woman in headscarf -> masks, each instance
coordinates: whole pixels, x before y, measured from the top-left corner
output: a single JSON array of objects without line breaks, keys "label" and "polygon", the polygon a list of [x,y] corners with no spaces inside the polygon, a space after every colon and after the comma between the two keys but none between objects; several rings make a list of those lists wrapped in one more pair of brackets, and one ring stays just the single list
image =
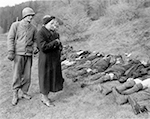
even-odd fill
[{"label": "woman in headscarf", "polygon": [[59,38],[59,34],[57,32],[58,29],[60,24],[59,23],[58,19],[53,16],[52,16],[47,15],[43,17],[43,24],[42,28],[38,31],[37,36],[37,43],[39,50],[38,70],[39,82],[40,91],[41,95],[41,100],[46,106],[50,106],[52,103],[48,97],[48,94],[51,92],[57,92],[62,90],[63,88],[63,84],[64,80],[62,76],[61,63],[60,57],[61,55],[62,45]]}]

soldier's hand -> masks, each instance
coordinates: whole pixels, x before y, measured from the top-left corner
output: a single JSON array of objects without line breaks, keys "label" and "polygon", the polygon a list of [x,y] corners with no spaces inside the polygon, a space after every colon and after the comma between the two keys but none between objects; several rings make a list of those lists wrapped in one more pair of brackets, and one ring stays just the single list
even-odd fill
[{"label": "soldier's hand", "polygon": [[34,51],[33,52],[35,56],[39,51],[38,49],[37,49],[38,48],[34,49]]},{"label": "soldier's hand", "polygon": [[8,54],[8,58],[11,62],[12,61],[15,59],[15,53],[10,53]]}]

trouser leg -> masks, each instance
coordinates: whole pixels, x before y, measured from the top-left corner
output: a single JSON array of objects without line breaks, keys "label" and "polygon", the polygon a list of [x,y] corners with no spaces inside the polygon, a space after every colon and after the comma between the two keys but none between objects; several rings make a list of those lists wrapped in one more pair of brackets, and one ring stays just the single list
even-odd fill
[{"label": "trouser leg", "polygon": [[13,91],[14,91],[18,90],[21,86],[21,81],[23,69],[24,65],[23,67],[22,56],[16,55],[14,60],[13,69],[13,80],[12,87]]},{"label": "trouser leg", "polygon": [[139,84],[135,84],[133,87],[122,92],[122,94],[128,95],[139,91],[139,90],[143,89],[143,87],[141,83],[137,83]]},{"label": "trouser leg", "polygon": [[27,93],[28,92],[31,81],[31,71],[32,61],[32,57],[30,56],[24,56],[24,70],[22,80],[22,85],[21,89],[23,93]]},{"label": "trouser leg", "polygon": [[23,68],[23,64],[21,58],[22,60],[21,56],[16,55],[14,60],[13,69],[13,81],[12,86],[13,92],[12,105],[16,105],[18,102],[18,91],[21,86],[22,70],[23,72],[22,66]]},{"label": "trouser leg", "polygon": [[97,84],[101,83],[102,81],[101,77],[105,74],[102,73],[98,73],[94,75],[93,75],[89,77],[88,76],[89,80],[84,82],[84,83],[81,84],[81,87],[84,88],[86,86]]},{"label": "trouser leg", "polygon": [[126,82],[121,85],[116,87],[117,90],[121,93],[129,88],[133,87],[135,84],[135,82],[133,81],[128,81]]}]

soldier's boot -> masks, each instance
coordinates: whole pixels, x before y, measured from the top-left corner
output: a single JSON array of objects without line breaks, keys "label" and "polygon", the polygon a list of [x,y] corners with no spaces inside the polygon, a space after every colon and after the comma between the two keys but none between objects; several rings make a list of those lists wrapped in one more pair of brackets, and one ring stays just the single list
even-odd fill
[{"label": "soldier's boot", "polygon": [[139,91],[139,90],[143,89],[143,86],[140,82],[139,84],[135,84],[133,87],[122,92],[122,94],[123,94],[127,95],[132,94]]},{"label": "soldier's boot", "polygon": [[128,81],[126,82],[121,85],[116,87],[117,91],[120,93],[121,93],[127,89],[132,87],[136,84],[135,83],[134,81]]},{"label": "soldier's boot", "polygon": [[22,98],[24,98],[28,100],[30,100],[32,98],[29,94],[25,93],[23,93],[22,96]]},{"label": "soldier's boot", "polygon": [[117,91],[115,87],[113,87],[112,90],[112,92],[116,100],[116,103],[120,105],[127,103],[128,99],[127,101],[128,97],[126,95],[122,95]]},{"label": "soldier's boot", "polygon": [[128,101],[131,106],[134,113],[136,115],[140,113],[141,113],[140,106],[135,100],[133,100],[135,99],[130,96],[128,96]]},{"label": "soldier's boot", "polygon": [[18,90],[14,90],[13,93],[12,104],[13,106],[17,105],[19,97],[18,99]]}]

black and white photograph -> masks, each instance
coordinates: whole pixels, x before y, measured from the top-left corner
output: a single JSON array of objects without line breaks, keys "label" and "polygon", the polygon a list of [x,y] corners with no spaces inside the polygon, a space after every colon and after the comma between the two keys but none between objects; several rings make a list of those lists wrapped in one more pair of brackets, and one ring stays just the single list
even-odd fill
[{"label": "black and white photograph", "polygon": [[150,0],[1,0],[0,3],[0,119],[150,119]]}]

